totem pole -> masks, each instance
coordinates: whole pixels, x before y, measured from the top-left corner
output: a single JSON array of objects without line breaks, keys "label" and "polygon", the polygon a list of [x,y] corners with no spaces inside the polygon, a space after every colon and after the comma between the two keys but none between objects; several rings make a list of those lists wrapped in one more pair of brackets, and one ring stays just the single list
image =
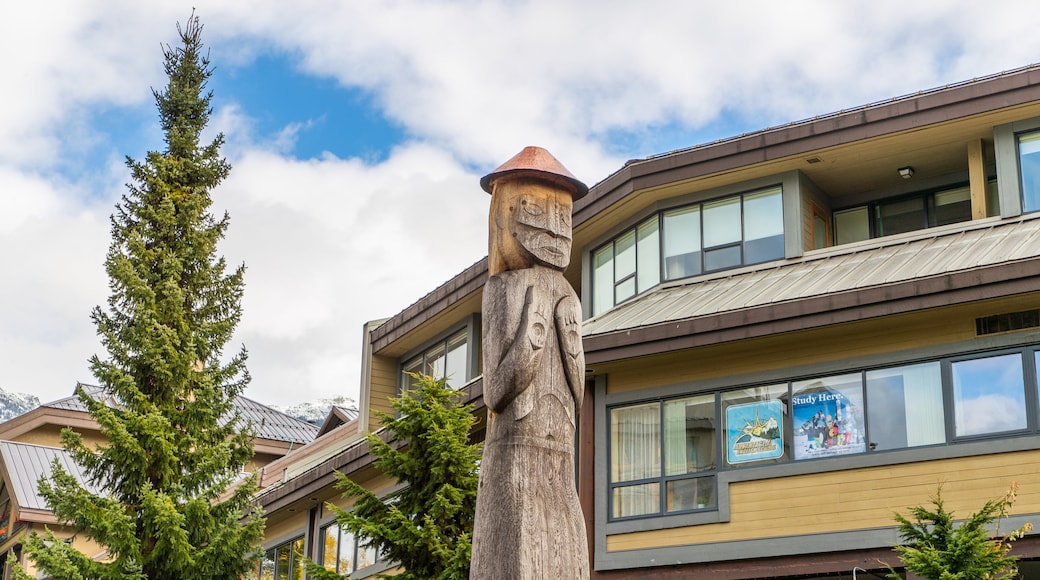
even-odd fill
[{"label": "totem pole", "polygon": [[589,190],[569,172],[546,150],[529,146],[481,180],[481,186],[492,195],[489,224],[489,278],[484,288],[482,309],[483,389],[488,419],[478,492],[470,574],[471,579],[506,580],[582,579],[590,577],[586,531],[575,483],[575,424],[584,393],[585,367],[580,327],[581,302],[563,274],[571,258],[571,203]]}]

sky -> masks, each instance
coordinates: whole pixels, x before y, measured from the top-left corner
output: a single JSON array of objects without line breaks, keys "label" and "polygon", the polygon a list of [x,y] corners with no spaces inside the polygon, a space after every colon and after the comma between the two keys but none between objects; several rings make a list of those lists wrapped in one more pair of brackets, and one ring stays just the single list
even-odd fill
[{"label": "sky", "polygon": [[165,86],[161,45],[178,43],[176,28],[196,10],[213,66],[211,133],[224,132],[231,174],[213,193],[216,210],[230,212],[231,226],[219,249],[232,265],[246,264],[245,313],[227,353],[246,345],[252,381],[245,395],[267,404],[286,405],[339,395],[358,399],[362,324],[393,315],[486,255],[488,197],[478,179],[528,145],[543,146],[590,187],[635,158],[641,158],[1040,62],[1040,3],[992,0],[716,2],[671,0],[388,1],[170,0],[165,2],[57,0],[6,6],[0,50],[0,265],[0,388],[52,400],[71,394],[76,382],[93,383],[87,359],[105,355],[88,314],[109,296],[103,262],[110,239],[109,218],[130,180],[124,159],[164,148],[152,92]]}]

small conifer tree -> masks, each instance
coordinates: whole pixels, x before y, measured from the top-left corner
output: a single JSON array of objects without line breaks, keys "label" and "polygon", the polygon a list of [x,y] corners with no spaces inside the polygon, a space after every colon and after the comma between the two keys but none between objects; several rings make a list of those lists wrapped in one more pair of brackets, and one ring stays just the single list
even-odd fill
[{"label": "small conifer tree", "polygon": [[[397,416],[377,413],[393,444],[387,443],[377,434],[370,434],[367,439],[377,467],[405,487],[382,498],[340,473],[337,486],[346,498],[356,500],[349,511],[328,504],[335,511],[339,525],[379,551],[382,559],[399,564],[404,571],[392,577],[399,580],[463,580],[468,578],[477,490],[480,444],[470,443],[470,431],[475,421],[472,406],[457,404],[458,392],[447,386],[445,380],[418,375],[418,385],[392,401]],[[342,578],[313,562],[307,562],[307,570],[311,577],[320,580]]]},{"label": "small conifer tree", "polygon": [[52,479],[40,481],[40,491],[53,509],[57,519],[107,550],[103,561],[95,561],[48,533],[28,537],[24,548],[39,569],[51,577],[67,579],[171,579],[240,578],[255,565],[263,532],[263,519],[251,508],[255,477],[228,491],[253,455],[252,433],[236,414],[234,403],[248,382],[245,348],[223,363],[221,353],[240,319],[244,266],[229,273],[215,251],[230,222],[227,215],[217,220],[211,213],[211,192],[227,175],[231,166],[220,156],[222,134],[209,143],[199,143],[211,111],[206,85],[212,71],[201,40],[202,26],[193,12],[185,27],[177,26],[181,45],[163,47],[168,84],[163,91],[153,90],[165,139],[165,152],[149,152],[143,162],[126,159],[133,180],[111,220],[112,241],[105,263],[111,290],[107,311],[97,306],[91,314],[108,357],[91,357],[91,369],[102,385],[102,394],[92,396],[80,387],[77,395],[97,423],[105,440],[96,449],[70,430],[62,432],[62,444],[88,476],[93,493],[55,463]]},{"label": "small conifer tree", "polygon": [[[999,532],[999,520],[1008,516],[1016,498],[1018,489],[1017,483],[1013,482],[1005,496],[987,501],[980,510],[970,516],[960,525],[955,525],[954,514],[945,509],[940,486],[931,500],[934,509],[923,506],[909,507],[911,519],[896,512],[895,516],[904,545],[894,547],[906,569],[928,580],[990,580],[1015,578],[1017,574],[1017,558],[1010,554],[1012,543],[1032,529],[1030,522],[1004,535]],[[889,578],[900,579],[900,575],[890,569]]]}]

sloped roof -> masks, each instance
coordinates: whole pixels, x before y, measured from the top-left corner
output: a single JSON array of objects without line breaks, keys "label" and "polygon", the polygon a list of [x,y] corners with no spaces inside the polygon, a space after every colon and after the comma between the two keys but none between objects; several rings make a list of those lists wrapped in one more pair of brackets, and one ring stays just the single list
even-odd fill
[{"label": "sloped roof", "polygon": [[252,423],[257,433],[257,437],[273,440],[301,443],[308,443],[314,440],[319,430],[317,426],[274,409],[245,397],[239,396],[235,404],[243,419]]},{"label": "sloped roof", "polygon": [[350,422],[357,419],[359,415],[358,410],[354,408],[341,406],[337,405],[333,405],[321,425],[316,437],[320,437],[339,426]]},{"label": "sloped roof", "polygon": [[[307,443],[314,440],[320,430],[317,426],[242,396],[235,400],[235,406],[244,421],[251,422],[256,430],[258,438],[295,443]],[[74,395],[41,405],[45,407],[84,412],[88,412],[86,408],[74,393]],[[103,395],[103,388],[99,386],[81,384],[89,396],[96,398]]]},{"label": "sloped roof", "polygon": [[583,336],[588,337],[631,330],[642,327],[800,300],[809,298],[889,285],[1040,257],[1040,219],[1034,215],[1015,220],[986,219],[976,223],[963,223],[846,245],[808,253],[802,258],[730,271],[716,276],[700,277],[664,285],[583,323]]},{"label": "sloped roof", "polygon": [[45,499],[38,493],[38,482],[42,477],[50,478],[52,471],[52,464],[56,458],[66,472],[73,476],[88,490],[95,494],[99,491],[88,483],[86,476],[79,465],[75,463],[65,449],[8,441],[0,441],[0,456],[10,478],[11,494],[20,508],[50,511]]}]

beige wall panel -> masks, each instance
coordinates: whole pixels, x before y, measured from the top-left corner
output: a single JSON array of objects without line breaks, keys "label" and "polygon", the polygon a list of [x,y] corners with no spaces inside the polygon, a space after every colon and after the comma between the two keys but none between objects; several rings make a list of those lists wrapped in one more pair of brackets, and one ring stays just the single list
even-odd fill
[{"label": "beige wall panel", "polygon": [[[396,396],[398,364],[396,359],[376,355],[372,357],[370,395],[370,411],[381,411],[388,414],[393,414],[393,409],[389,400]],[[379,420],[372,413],[369,423],[369,427],[373,432],[381,426]]]},{"label": "beige wall panel", "polygon": [[607,387],[610,394],[627,392],[684,382],[755,373],[870,355],[875,355],[968,340],[975,338],[975,317],[1040,307],[1040,294],[1035,293],[978,303],[925,310],[892,316],[709,346],[684,351],[596,366],[596,373],[608,373]]},{"label": "beige wall panel", "polygon": [[894,526],[893,512],[905,513],[908,506],[926,504],[942,482],[945,507],[962,518],[977,510],[985,501],[1002,496],[1013,480],[1020,484],[1020,493],[1012,514],[1040,513],[1040,451],[1022,452],[944,460],[735,483],[730,486],[731,522],[615,535],[607,538],[607,551],[616,551],[762,538],[804,535]]},{"label": "beige wall panel", "polygon": [[280,510],[278,517],[269,517],[265,528],[263,546],[269,548],[299,536],[304,535],[307,524],[308,515],[306,510],[297,509],[297,511]]}]

